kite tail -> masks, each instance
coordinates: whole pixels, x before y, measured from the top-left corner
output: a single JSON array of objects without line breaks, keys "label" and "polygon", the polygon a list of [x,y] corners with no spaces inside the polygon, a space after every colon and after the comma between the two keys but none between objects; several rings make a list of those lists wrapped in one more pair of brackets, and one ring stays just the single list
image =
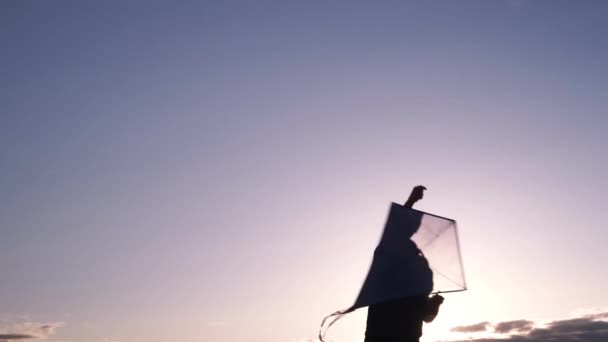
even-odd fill
[{"label": "kite tail", "polygon": [[[344,310],[337,311],[327,316],[322,320],[319,331],[319,339],[321,342],[325,342],[324,338],[327,332],[332,325],[346,314],[351,312],[355,310],[355,309],[356,308],[352,307],[351,308]],[[335,317],[327,326],[323,332],[323,329],[325,323],[329,318],[334,317],[335,315]]]}]

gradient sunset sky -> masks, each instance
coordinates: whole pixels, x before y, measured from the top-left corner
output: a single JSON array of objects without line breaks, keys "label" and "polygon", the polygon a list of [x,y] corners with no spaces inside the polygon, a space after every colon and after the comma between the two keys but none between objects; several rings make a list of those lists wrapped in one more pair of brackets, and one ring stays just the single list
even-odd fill
[{"label": "gradient sunset sky", "polygon": [[[18,333],[32,341],[105,342],[300,342],[315,337],[322,316],[351,305],[365,276],[391,201],[403,202],[414,185],[423,184],[429,189],[416,208],[458,220],[468,291],[449,295],[437,320],[426,327],[422,342],[449,341],[469,336],[450,331],[455,326],[526,319],[537,323],[608,311],[607,243],[608,145],[608,1],[136,1],[0,1],[0,340],[12,341]],[[341,320],[327,335],[334,342],[362,342],[366,312],[363,308]]]}]

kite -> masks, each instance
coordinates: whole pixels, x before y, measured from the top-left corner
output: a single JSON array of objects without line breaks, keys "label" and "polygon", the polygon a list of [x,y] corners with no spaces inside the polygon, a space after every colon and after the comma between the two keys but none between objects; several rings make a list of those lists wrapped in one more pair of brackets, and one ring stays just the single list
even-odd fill
[{"label": "kite", "polygon": [[[368,274],[353,305],[347,309],[335,312],[323,319],[319,333],[319,339],[323,341],[328,328],[344,315],[360,308],[387,301],[413,296],[465,291],[467,289],[461,256],[456,221],[451,219],[416,210],[396,203],[392,203],[380,242],[376,248]],[[325,333],[323,330],[326,320],[335,317],[327,326]]]}]

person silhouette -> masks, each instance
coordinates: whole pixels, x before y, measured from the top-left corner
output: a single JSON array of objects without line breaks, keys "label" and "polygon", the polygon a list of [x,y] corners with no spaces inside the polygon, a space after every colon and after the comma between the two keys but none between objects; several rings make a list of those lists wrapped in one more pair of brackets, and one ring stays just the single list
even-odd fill
[{"label": "person silhouette", "polygon": [[[392,299],[369,305],[366,324],[365,337],[365,342],[418,342],[422,334],[423,322],[431,323],[437,315],[440,306],[445,298],[437,294],[429,298],[432,287],[432,273],[422,253],[413,241],[409,240],[409,244],[396,246],[392,244],[390,239],[379,245],[375,252],[375,256],[379,253],[391,253],[392,248],[401,248],[401,254],[419,264],[415,259],[422,259],[423,270],[412,273],[413,281],[424,284],[431,284],[430,287],[424,286],[426,293],[423,294]],[[389,217],[389,222],[396,222],[397,224],[388,224],[384,234],[391,233],[386,230],[393,230],[395,234],[406,234],[408,239],[417,231],[421,221],[421,215],[416,212],[409,211],[406,218],[400,217],[393,218]],[[425,186],[415,186],[403,207],[412,208],[415,202],[423,198]],[[391,210],[391,215],[399,215],[397,210]],[[405,254],[403,249],[407,249]]]}]

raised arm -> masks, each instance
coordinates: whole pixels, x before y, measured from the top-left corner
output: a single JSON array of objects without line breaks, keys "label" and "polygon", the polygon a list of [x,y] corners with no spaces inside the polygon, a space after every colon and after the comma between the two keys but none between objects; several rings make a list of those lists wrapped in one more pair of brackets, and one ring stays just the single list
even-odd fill
[{"label": "raised arm", "polygon": [[426,190],[426,187],[420,185],[414,187],[409,197],[403,206],[407,207],[412,208],[413,204],[424,197],[424,190]]}]

